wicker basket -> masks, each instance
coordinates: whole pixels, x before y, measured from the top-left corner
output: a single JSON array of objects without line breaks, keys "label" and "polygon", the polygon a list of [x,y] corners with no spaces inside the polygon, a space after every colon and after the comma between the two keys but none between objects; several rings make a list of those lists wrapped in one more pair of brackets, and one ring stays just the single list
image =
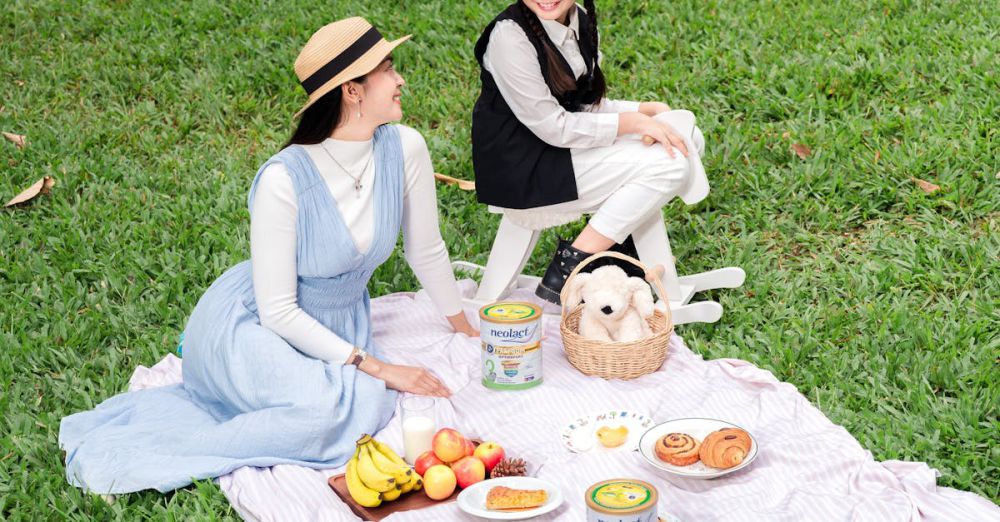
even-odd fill
[{"label": "wicker basket", "polygon": [[[584,338],[578,332],[579,321],[582,313],[582,305],[572,310],[563,305],[560,328],[565,352],[570,363],[584,374],[600,376],[606,379],[632,379],[658,370],[666,359],[669,340],[674,328],[668,305],[665,312],[658,309],[647,320],[653,332],[652,336],[629,342],[609,342]],[[605,251],[593,255],[581,262],[568,277],[561,294],[562,303],[566,300],[570,281],[588,264],[602,257],[612,257],[627,261],[641,268],[645,274],[645,278],[656,286],[661,297],[666,301],[666,293],[660,280],[661,266],[651,270],[634,258],[610,251]]]}]

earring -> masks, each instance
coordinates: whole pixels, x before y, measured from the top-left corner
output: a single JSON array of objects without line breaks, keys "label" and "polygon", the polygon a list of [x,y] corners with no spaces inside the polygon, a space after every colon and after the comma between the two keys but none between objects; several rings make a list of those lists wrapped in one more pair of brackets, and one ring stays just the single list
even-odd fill
[{"label": "earring", "polygon": [[359,99],[358,105],[357,118],[360,119],[361,119],[362,115],[361,108],[361,100]]}]

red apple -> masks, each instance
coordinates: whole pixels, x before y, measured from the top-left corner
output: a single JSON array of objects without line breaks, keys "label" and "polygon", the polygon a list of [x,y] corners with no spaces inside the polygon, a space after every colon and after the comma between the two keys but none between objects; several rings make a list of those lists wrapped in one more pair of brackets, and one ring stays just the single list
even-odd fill
[{"label": "red apple", "polygon": [[473,456],[475,451],[476,445],[469,439],[465,439],[465,456]]},{"label": "red apple", "polygon": [[457,479],[456,475],[452,469],[445,465],[438,464],[429,468],[423,476],[423,486],[426,495],[433,500],[442,500],[448,498],[455,490]]},{"label": "red apple", "polygon": [[427,469],[435,465],[444,464],[434,453],[431,449],[421,454],[414,462],[414,467],[417,474],[423,476]]},{"label": "red apple", "polygon": [[486,473],[486,468],[482,461],[475,457],[469,456],[463,458],[451,465],[457,479],[458,486],[463,489],[485,479]]},{"label": "red apple", "polygon": [[432,443],[433,452],[439,459],[445,463],[449,463],[454,462],[465,456],[466,448],[464,436],[455,430],[448,428],[443,428],[436,433],[433,438]]},{"label": "red apple", "polygon": [[505,451],[498,443],[490,441],[481,444],[477,447],[474,453],[474,456],[482,461],[486,468],[487,473],[491,472],[494,467],[505,457]]}]

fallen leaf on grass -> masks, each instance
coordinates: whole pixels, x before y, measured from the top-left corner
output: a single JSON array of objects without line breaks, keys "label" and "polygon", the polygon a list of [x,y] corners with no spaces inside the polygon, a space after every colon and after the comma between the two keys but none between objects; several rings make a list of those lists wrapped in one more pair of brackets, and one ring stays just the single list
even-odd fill
[{"label": "fallen leaf on grass", "polygon": [[799,143],[795,143],[790,146],[794,152],[799,158],[804,160],[808,158],[812,153],[811,149],[807,146]]},{"label": "fallen leaf on grass", "polygon": [[475,191],[475,183],[472,181],[464,180],[438,173],[435,173],[435,179],[449,185],[457,185],[461,190],[470,191]]},{"label": "fallen leaf on grass", "polygon": [[2,132],[3,136],[9,141],[11,142],[20,149],[24,148],[26,144],[26,140],[25,136],[6,132]]},{"label": "fallen leaf on grass", "polygon": [[942,188],[937,185],[921,179],[915,178],[911,178],[918,186],[923,191],[928,194],[932,194],[940,190]]},{"label": "fallen leaf on grass", "polygon": [[874,162],[877,163],[879,162],[881,155],[881,154],[880,150],[877,150],[875,155]]},{"label": "fallen leaf on grass", "polygon": [[28,202],[32,200],[41,194],[45,194],[49,192],[51,188],[55,185],[55,179],[50,176],[44,176],[30,187],[19,194],[5,204],[4,207],[9,207]]},{"label": "fallen leaf on grass", "polygon": [[783,135],[781,135],[783,139],[787,139],[790,138],[790,132],[788,131],[785,132],[781,134]]}]

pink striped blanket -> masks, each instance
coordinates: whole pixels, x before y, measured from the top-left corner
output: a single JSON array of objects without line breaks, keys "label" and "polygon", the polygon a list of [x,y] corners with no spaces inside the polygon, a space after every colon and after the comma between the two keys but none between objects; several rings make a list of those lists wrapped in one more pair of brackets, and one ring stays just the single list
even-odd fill
[{"label": "pink striped blanket", "polygon": [[[660,492],[659,510],[682,521],[1000,521],[1000,508],[977,494],[936,486],[937,471],[920,462],[878,461],[843,428],[831,422],[790,384],[778,381],[770,372],[736,359],[706,360],[686,347],[680,336],[673,337],[667,362],[659,372],[630,381],[608,381],[579,374],[564,357],[557,318],[545,319],[544,383],[536,388],[516,392],[488,390],[481,385],[479,340],[453,334],[424,293],[396,294],[372,300],[374,336],[390,362],[431,367],[455,393],[450,400],[438,400],[439,425],[453,427],[465,434],[502,443],[509,453],[529,460],[535,475],[559,485],[567,501],[556,511],[537,520],[584,521],[585,515],[584,492],[589,485],[608,478],[633,477],[653,483]],[[727,420],[751,430],[759,443],[760,453],[749,468],[716,480],[702,481],[665,476],[645,463],[639,454],[574,454],[561,445],[560,428],[581,415],[607,409],[625,409],[651,415],[657,422],[684,417],[709,417]],[[252,521],[358,521],[327,485],[326,479],[341,469],[319,471],[293,466],[242,468],[217,480],[224,493],[240,516]],[[171,354],[151,368],[138,367],[130,383],[131,390],[179,382],[181,360]],[[393,522],[471,520],[452,503],[418,511],[400,513],[386,519]],[[377,437],[401,451],[401,429],[397,415]],[[474,292],[474,284],[463,281],[463,292]]]}]

